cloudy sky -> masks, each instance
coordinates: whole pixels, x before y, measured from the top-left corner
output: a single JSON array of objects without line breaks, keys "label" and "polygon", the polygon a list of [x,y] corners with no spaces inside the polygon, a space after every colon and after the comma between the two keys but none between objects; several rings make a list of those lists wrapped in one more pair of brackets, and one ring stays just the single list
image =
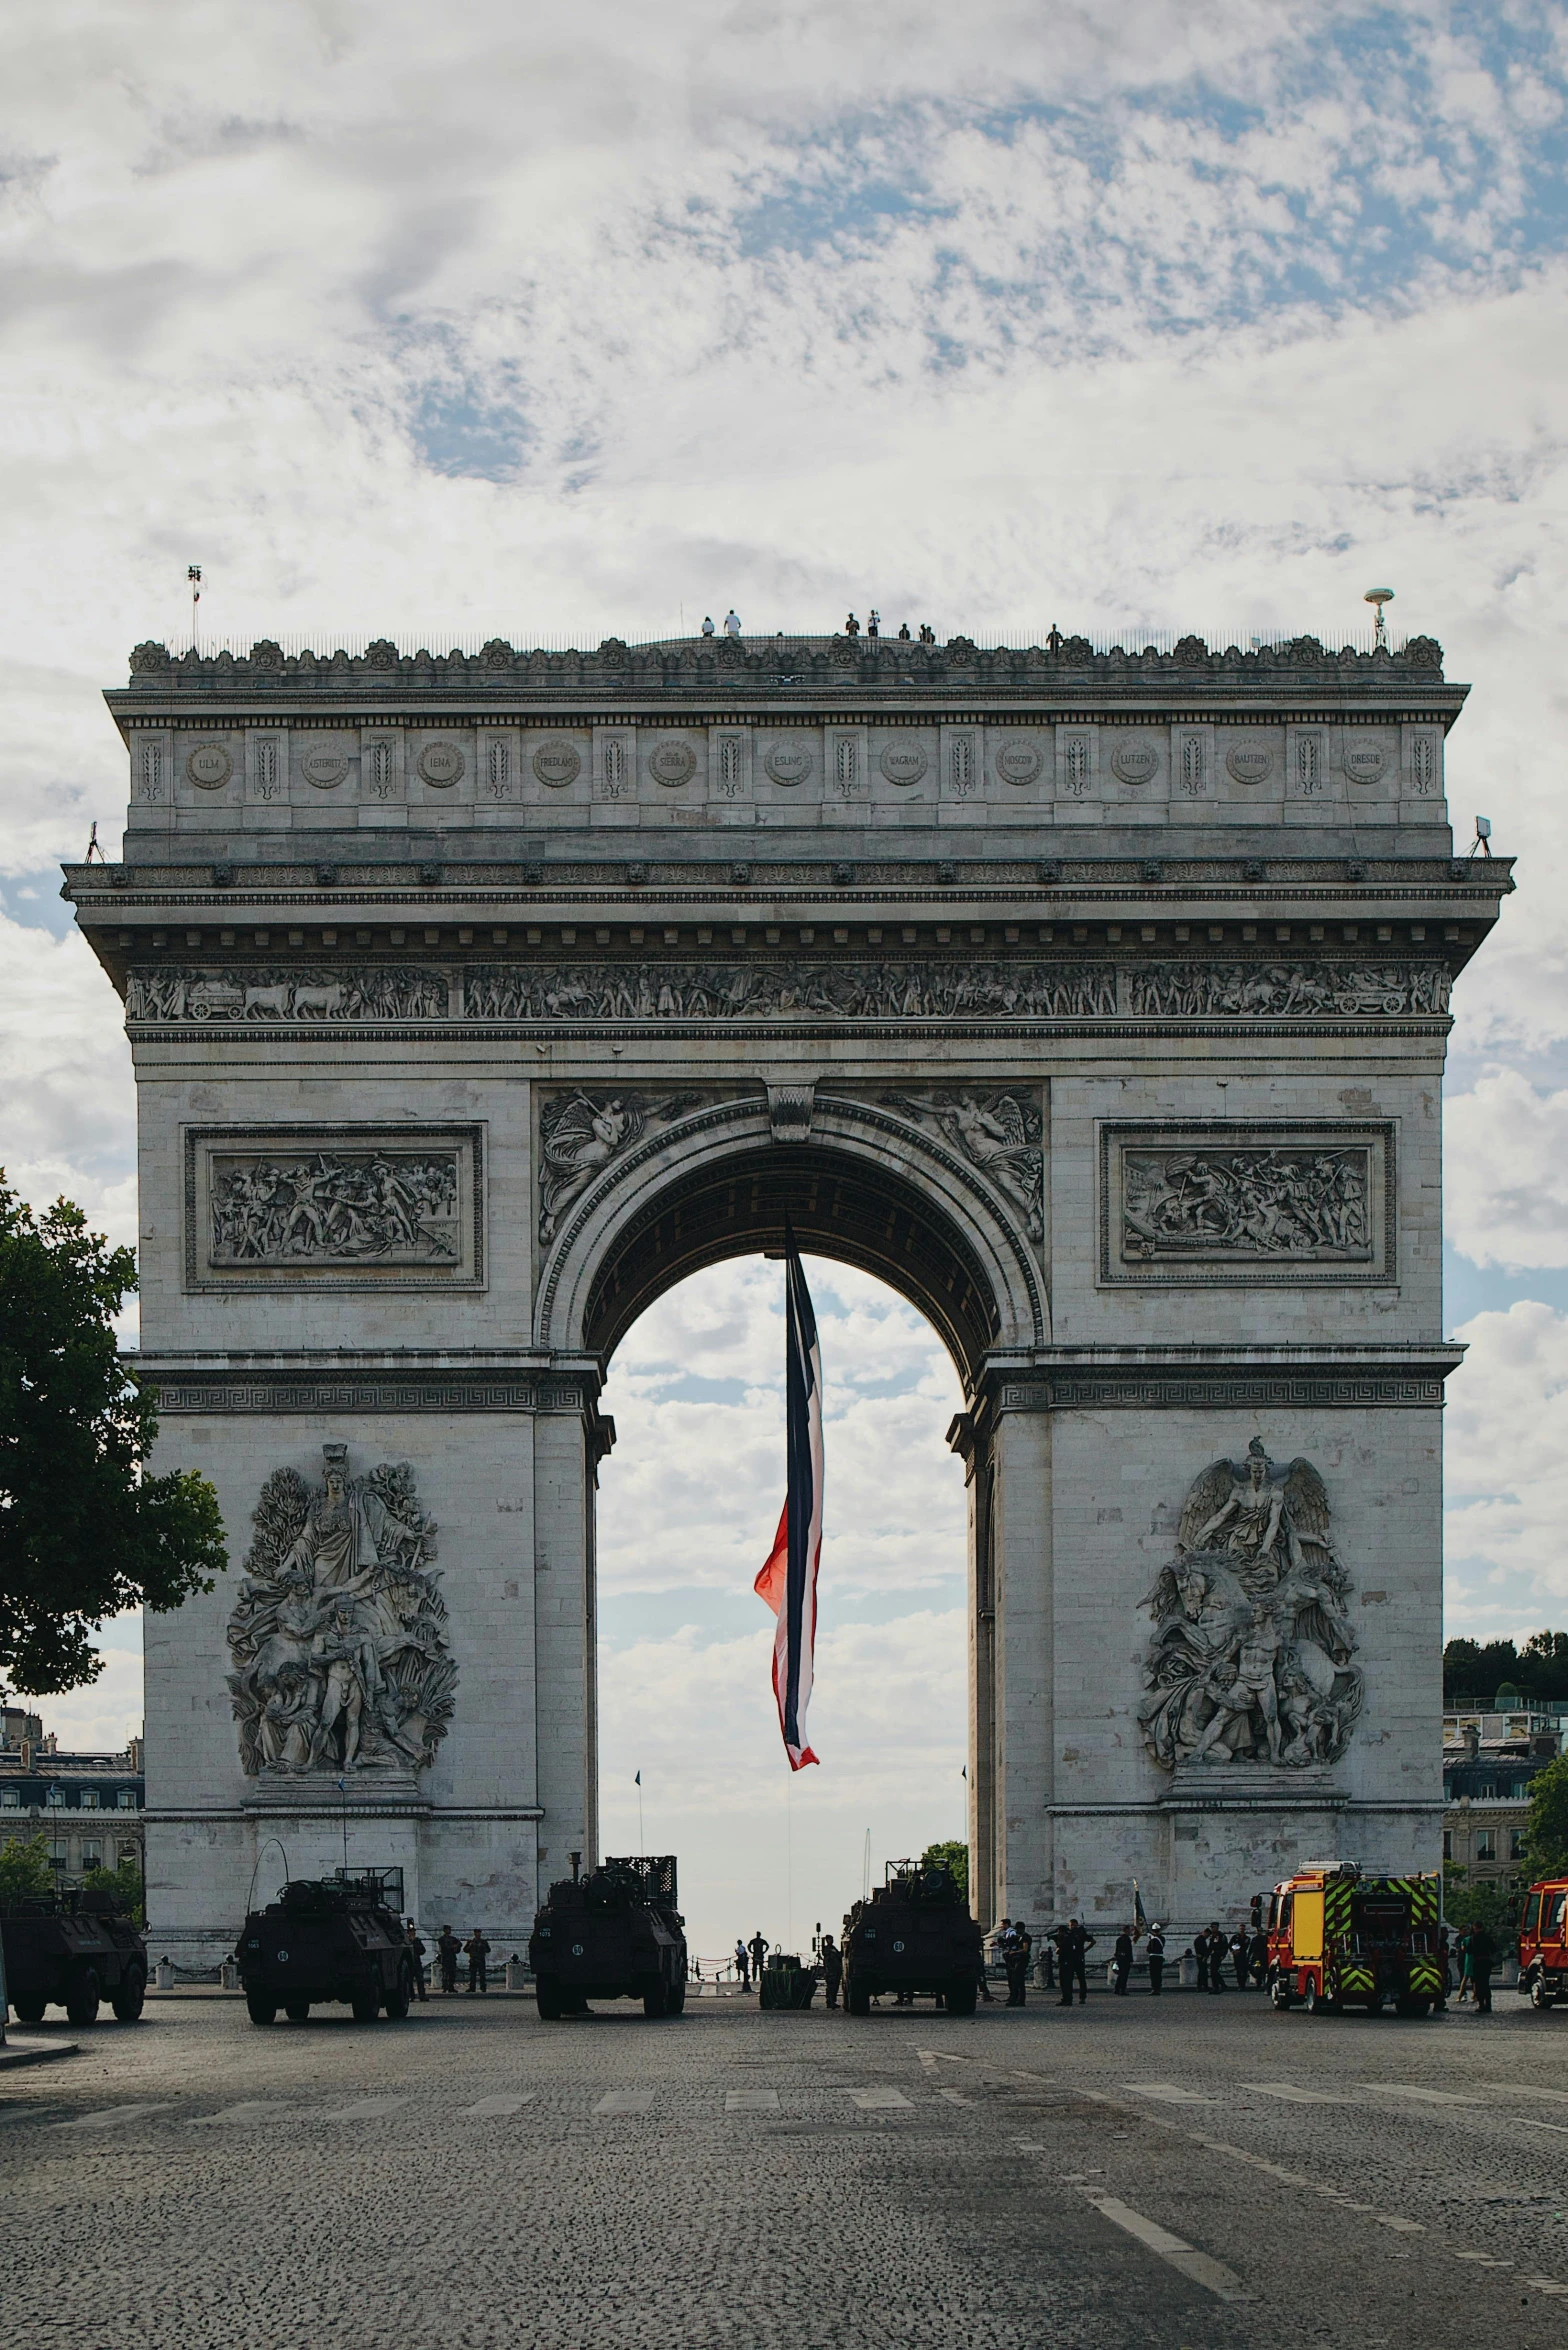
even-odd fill
[{"label": "cloudy sky", "polygon": [[[205,566],[204,627],[217,637],[557,641],[671,631],[736,602],[749,627],[829,627],[850,603],[970,632],[1314,629],[1336,640],[1363,624],[1365,587],[1393,584],[1397,631],[1430,631],[1475,693],[1449,749],[1456,826],[1483,810],[1523,865],[1501,934],[1459,989],[1449,1103],[1449,1326],[1471,1345],[1448,1415],[1450,1629],[1490,1633],[1568,1622],[1568,970],[1561,939],[1564,543],[1567,11],[1543,0],[1421,6],[1338,0],[1005,1],[858,10],[820,0],[464,6],[14,0],[0,25],[0,720],[3,1159],[29,1195],[80,1197],[117,1237],[134,1232],[129,1069],[106,985],[66,932],[56,863],[119,827],[124,775],[98,696],[141,636],[184,641],[186,563]],[[608,1757],[607,1820],[632,1833],[623,1783],[644,1762],[648,1830],[737,1853],[746,1809],[772,1805],[769,1853],[832,1849],[833,1872],[800,1878],[793,1924],[858,1872],[868,1824],[878,1853],[957,1825],[960,1487],[940,1444],[952,1379],[927,1332],[887,1294],[825,1266],[818,1273],[837,1424],[832,1607],[817,1723],[836,1763],[786,1799],[756,1716],[757,1604],[743,1588],[776,1498],[778,1336],[771,1273],[745,1267],[689,1285],[633,1332],[614,1375],[623,1446],[606,1480],[606,1674],[626,1736]],[[63,1729],[120,1736],[137,1709],[131,1652],[119,1645],[100,1689],[50,1709]],[[661,1585],[636,1566],[635,1514],[655,1501],[691,1530],[687,1558]],[[700,1472],[718,1444],[742,1480],[719,1510]],[[685,1693],[678,1736],[637,1709],[654,1687]],[[898,1446],[896,1511],[868,1467]],[[869,1731],[843,1703],[847,1687],[876,1691]]]}]

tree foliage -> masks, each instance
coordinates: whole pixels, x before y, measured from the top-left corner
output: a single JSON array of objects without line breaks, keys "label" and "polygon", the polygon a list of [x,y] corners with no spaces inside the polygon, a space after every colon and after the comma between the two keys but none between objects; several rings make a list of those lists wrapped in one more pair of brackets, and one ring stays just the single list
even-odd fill
[{"label": "tree foliage", "polygon": [[0,1845],[0,1898],[39,1893],[53,1893],[57,1881],[46,1836],[41,1833],[26,1841],[13,1837]]},{"label": "tree foliage", "polygon": [[108,1892],[116,1897],[132,1921],[138,1925],[145,1925],[144,1882],[141,1870],[134,1861],[125,1861],[112,1871],[102,1867],[85,1871],[82,1880],[83,1889],[98,1892]]},{"label": "tree foliage", "polygon": [[967,1844],[959,1839],[932,1843],[921,1855],[920,1865],[923,1870],[934,1867],[945,1868],[953,1875],[961,1893],[967,1897],[969,1876],[969,1858]]},{"label": "tree foliage", "polygon": [[1568,1875],[1568,1756],[1560,1756],[1535,1775],[1530,1784],[1530,1810],[1526,1829],[1525,1848],[1529,1869],[1534,1877]]},{"label": "tree foliage", "polygon": [[1443,1869],[1443,1917],[1453,1932],[1478,1923],[1485,1926],[1500,1947],[1511,1943],[1516,1933],[1522,1901],[1522,1881],[1516,1874],[1499,1879],[1473,1879],[1465,1866],[1449,1863]]},{"label": "tree foliage", "polygon": [[1545,1630],[1532,1636],[1521,1651],[1510,1638],[1483,1643],[1458,1638],[1447,1643],[1444,1650],[1444,1704],[1451,1707],[1463,1703],[1490,1707],[1498,1690],[1511,1683],[1523,1700],[1568,1699],[1568,1633]]},{"label": "tree foliage", "polygon": [[90,1639],[102,1621],[137,1605],[162,1613],[204,1588],[227,1562],[217,1496],[207,1480],[191,1472],[144,1473],[158,1431],[154,1401],[121,1364],[112,1322],[136,1282],[134,1253],[89,1232],[82,1211],[63,1199],[37,1218],[0,1176],[0,1676],[29,1693],[56,1693],[92,1681],[103,1668]]}]

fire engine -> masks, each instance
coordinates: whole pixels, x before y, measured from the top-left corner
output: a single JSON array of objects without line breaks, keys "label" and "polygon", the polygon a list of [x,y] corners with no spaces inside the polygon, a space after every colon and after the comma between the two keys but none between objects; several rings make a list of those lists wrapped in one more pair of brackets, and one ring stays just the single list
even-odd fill
[{"label": "fire engine", "polygon": [[1542,1881],[1531,1885],[1521,1918],[1518,1941],[1518,1988],[1538,2010],[1546,2010],[1568,1995],[1568,1879]]},{"label": "fire engine", "polygon": [[1307,1868],[1275,1887],[1267,1909],[1268,1981],[1277,2011],[1299,2003],[1310,2013],[1360,2008],[1376,2016],[1390,2003],[1401,2016],[1424,2017],[1443,1991],[1438,1948],[1441,1878],[1436,1874],[1400,1878],[1365,1876],[1355,1863],[1339,1863]]}]

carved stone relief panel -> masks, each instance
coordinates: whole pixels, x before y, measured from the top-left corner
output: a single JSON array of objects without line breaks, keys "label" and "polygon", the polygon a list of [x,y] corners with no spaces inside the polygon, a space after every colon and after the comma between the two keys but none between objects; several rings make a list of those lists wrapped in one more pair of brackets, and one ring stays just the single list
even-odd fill
[{"label": "carved stone relief panel", "polygon": [[972,1088],[942,1087],[919,1093],[889,1092],[879,1097],[884,1106],[930,1133],[939,1134],[1002,1194],[1012,1212],[1036,1242],[1043,1238],[1043,1118],[1038,1094],[1025,1083],[997,1090],[993,1082]]},{"label": "carved stone relief panel", "polygon": [[422,1509],[409,1464],[381,1463],[359,1476],[351,1472],[345,1444],[324,1443],[322,1483],[315,1490],[295,1466],[281,1467],[265,1480],[253,1518],[255,1533],[227,1634],[233,1668],[228,1677],[243,1770],[251,1777],[338,1778],[363,1772],[410,1774],[429,1765],[453,1715],[457,1673],[449,1653],[448,1613],[435,1564],[437,1526]]},{"label": "carved stone relief panel", "polygon": [[483,1127],[356,1127],[186,1128],[185,1267],[187,1286],[199,1289],[476,1288],[484,1280]]},{"label": "carved stone relief panel", "polygon": [[1137,1286],[1396,1282],[1398,1278],[1395,1131],[1392,1123],[1300,1125],[1218,1122],[1106,1124],[1100,1128],[1100,1282]]},{"label": "carved stone relief panel", "polygon": [[605,1168],[631,1151],[647,1132],[669,1126],[707,1097],[694,1091],[655,1098],[641,1092],[614,1092],[596,1088],[554,1094],[542,1090],[539,1113],[538,1187],[539,1191],[539,1241],[545,1247],[554,1239],[565,1209]]},{"label": "carved stone relief panel", "polygon": [[1352,1660],[1358,1644],[1346,1610],[1352,1586],[1335,1553],[1329,1497],[1320,1474],[1305,1457],[1278,1466],[1255,1437],[1244,1461],[1217,1459],[1194,1480],[1181,1510],[1175,1552],[1142,1602],[1153,1618],[1139,1717],[1146,1747],[1162,1768],[1201,1763],[1304,1768],[1332,1764],[1344,1753],[1362,1709],[1363,1676]]}]

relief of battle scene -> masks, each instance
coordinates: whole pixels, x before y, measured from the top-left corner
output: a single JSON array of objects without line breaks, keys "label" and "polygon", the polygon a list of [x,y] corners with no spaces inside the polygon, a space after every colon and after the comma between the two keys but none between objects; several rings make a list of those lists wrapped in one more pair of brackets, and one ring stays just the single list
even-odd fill
[{"label": "relief of battle scene", "polygon": [[1128,1262],[1218,1257],[1364,1262],[1372,1257],[1370,1150],[1363,1145],[1346,1148],[1293,1150],[1280,1148],[1155,1151],[1127,1149],[1123,1155],[1122,1252]]},{"label": "relief of battle scene", "polygon": [[360,1477],[350,1475],[345,1444],[327,1443],[322,1484],[314,1493],[298,1470],[283,1467],[266,1480],[254,1516],[255,1534],[227,1635],[235,1669],[227,1676],[246,1774],[339,1775],[368,1769],[412,1771],[430,1763],[452,1715],[457,1672],[448,1652],[447,1612],[434,1563],[437,1528],[422,1511],[409,1465],[382,1463]]},{"label": "relief of battle scene", "polygon": [[289,1265],[298,1263],[416,1265],[457,1264],[462,1249],[459,1153],[453,1150],[430,1154],[393,1150],[324,1149],[311,1152],[214,1154],[210,1175],[211,1264],[216,1268]]},{"label": "relief of battle scene", "polygon": [[1156,1625],[1146,1655],[1139,1719],[1150,1755],[1167,1770],[1183,1763],[1256,1764],[1301,1767],[1332,1764],[1344,1753],[1363,1704],[1362,1674],[1352,1661],[1357,1643],[1346,1612],[1351,1583],[1334,1550],[1328,1494],[1316,1467],[1300,1456],[1281,1468],[1254,1437],[1246,1461],[1216,1460],[1192,1484],[1179,1520],[1176,1551],[1143,1601]]}]

